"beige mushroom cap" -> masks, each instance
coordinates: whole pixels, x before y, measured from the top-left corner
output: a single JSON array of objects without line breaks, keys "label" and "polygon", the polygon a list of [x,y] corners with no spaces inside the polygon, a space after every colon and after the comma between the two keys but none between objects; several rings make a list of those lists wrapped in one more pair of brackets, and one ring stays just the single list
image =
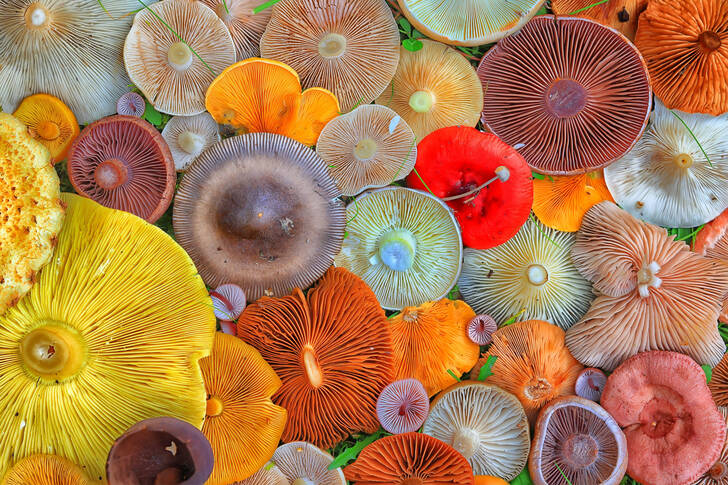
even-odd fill
[{"label": "beige mushroom cap", "polygon": [[334,458],[326,452],[307,442],[298,441],[281,445],[274,453],[273,460],[291,484],[320,485],[347,485],[342,468],[328,469]]},{"label": "beige mushroom cap", "polygon": [[258,56],[260,39],[271,17],[271,9],[267,8],[257,13],[252,10],[262,4],[261,0],[199,0],[204,4],[214,10],[230,31],[236,49],[237,61]]},{"label": "beige mushroom cap", "polygon": [[209,113],[205,112],[194,116],[176,116],[171,118],[162,131],[162,135],[169,146],[177,171],[185,171],[190,164],[205,150],[220,140],[218,125]]}]

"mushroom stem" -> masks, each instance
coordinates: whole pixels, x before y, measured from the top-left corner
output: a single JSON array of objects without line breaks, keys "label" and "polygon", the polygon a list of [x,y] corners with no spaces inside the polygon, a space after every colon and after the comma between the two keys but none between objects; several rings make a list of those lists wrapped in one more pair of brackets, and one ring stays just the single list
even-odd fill
[{"label": "mushroom stem", "polygon": [[424,482],[422,478],[416,477],[411,477],[404,479],[401,483],[401,485],[423,485]]},{"label": "mushroom stem", "polygon": [[291,485],[316,485],[316,482],[305,477],[300,477],[298,478],[297,478],[291,482]]},{"label": "mushroom stem", "polygon": [[38,136],[44,140],[52,141],[57,139],[60,135],[60,130],[59,126],[55,122],[49,121],[42,121],[36,126],[35,132]]},{"label": "mushroom stem", "polygon": [[318,46],[319,54],[323,57],[329,59],[341,57],[346,52],[347,40],[343,35],[335,33],[329,33],[321,39]]},{"label": "mushroom stem", "polygon": [[599,456],[599,447],[597,441],[591,436],[587,434],[573,434],[564,441],[562,448],[562,455],[566,465],[574,469],[581,469],[589,466],[596,461]]},{"label": "mushroom stem", "polygon": [[548,281],[549,277],[548,272],[545,267],[539,264],[532,264],[527,267],[526,273],[529,283],[535,286],[540,286],[544,284]]},{"label": "mushroom stem", "polygon": [[173,44],[169,47],[167,55],[169,64],[177,70],[181,71],[189,68],[192,63],[192,53],[188,45],[184,41],[180,41]]},{"label": "mushroom stem", "polygon": [[684,153],[675,156],[674,161],[676,165],[680,168],[686,169],[692,166],[694,161],[691,155]]},{"label": "mushroom stem", "polygon": [[37,2],[32,4],[26,9],[25,13],[25,17],[26,25],[31,28],[39,28],[46,24],[48,19],[48,12],[44,6]]},{"label": "mushroom stem", "polygon": [[305,345],[303,353],[303,363],[306,374],[310,384],[315,388],[319,388],[323,383],[323,376],[322,371],[318,363],[313,347],[310,345]]},{"label": "mushroom stem", "polygon": [[375,264],[381,262],[394,271],[406,271],[413,265],[416,253],[417,243],[415,238],[410,231],[402,229],[395,229],[384,234],[381,238],[378,245],[379,247],[378,255],[373,256],[370,260],[370,263]]},{"label": "mushroom stem", "polygon": [[474,430],[467,428],[460,428],[455,434],[452,445],[454,449],[463,455],[466,459],[470,459],[477,451],[480,445],[480,435]]},{"label": "mushroom stem", "polygon": [[702,46],[707,50],[712,51],[716,50],[721,47],[722,43],[720,36],[714,32],[710,31],[704,31],[699,35],[698,39]]},{"label": "mushroom stem", "polygon": [[184,131],[180,133],[177,139],[178,144],[181,149],[190,154],[199,154],[205,146],[205,139],[201,135],[188,131]]},{"label": "mushroom stem", "polygon": [[430,111],[435,102],[434,95],[428,91],[421,90],[415,92],[410,96],[409,101],[409,105],[415,112],[420,113],[425,113]]},{"label": "mushroom stem", "polygon": [[224,405],[222,401],[219,397],[215,396],[211,396],[206,403],[206,415],[214,417],[214,416],[218,416],[222,413],[224,409]]},{"label": "mushroom stem", "polygon": [[[495,170],[495,176],[479,186],[473,189],[462,194],[457,195],[448,197],[441,199],[444,201],[449,201],[454,200],[468,196],[472,194],[477,194],[481,190],[497,180],[499,180],[502,182],[509,180],[510,176],[510,172],[507,167],[503,166],[498,166]],[[476,195],[473,199],[478,196]],[[470,201],[469,199],[466,203]]]},{"label": "mushroom stem", "polygon": [[354,155],[357,160],[362,161],[367,161],[371,159],[377,152],[378,147],[376,142],[370,138],[366,138],[359,141],[354,149]]},{"label": "mushroom stem", "polygon": [[536,377],[530,381],[528,385],[524,388],[523,393],[528,399],[533,400],[538,400],[546,396],[552,392],[553,386],[545,379],[541,377]]},{"label": "mushroom stem", "polygon": [[659,277],[655,276],[659,271],[660,267],[658,263],[653,261],[639,270],[637,274],[638,284],[638,290],[641,297],[645,298],[649,296],[649,287],[659,288],[663,282]]},{"label": "mushroom stem", "polygon": [[719,461],[714,464],[710,469],[708,473],[711,478],[716,481],[724,478],[728,476],[728,465],[725,463]]},{"label": "mushroom stem", "polygon": [[128,170],[126,165],[120,159],[109,159],[100,163],[96,168],[94,174],[95,180],[99,187],[106,190],[112,190],[124,184],[128,178]]},{"label": "mushroom stem", "polygon": [[80,370],[84,362],[85,351],[81,336],[69,328],[57,324],[51,323],[39,327],[27,334],[20,343],[20,356],[25,367],[33,374],[41,378],[58,380],[73,376]]}]

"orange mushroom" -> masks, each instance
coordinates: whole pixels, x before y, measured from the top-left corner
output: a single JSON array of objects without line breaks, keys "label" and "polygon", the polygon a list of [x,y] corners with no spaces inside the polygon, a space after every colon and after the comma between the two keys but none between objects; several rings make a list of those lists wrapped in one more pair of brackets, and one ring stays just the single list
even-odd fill
[{"label": "orange mushroom", "polygon": [[28,126],[28,130],[31,136],[45,146],[50,151],[53,164],[64,160],[72,142],[80,134],[79,125],[73,113],[60,99],[48,94],[35,94],[24,99],[13,114],[18,119]]},{"label": "orange mushroom", "polygon": [[37,454],[28,456],[20,460],[11,468],[0,482],[4,485],[91,485],[93,482],[81,468],[69,460],[60,456],[48,454]]},{"label": "orange mushroom", "polygon": [[[728,264],[728,236],[727,232],[728,226],[728,209],[713,220],[707,224],[700,230],[695,239],[693,250],[698,253],[709,258],[719,260]],[[723,322],[728,322],[728,295],[723,301],[719,320]],[[728,399],[725,404],[728,405]]]},{"label": "orange mushroom", "polygon": [[591,19],[617,30],[631,40],[634,40],[640,14],[647,7],[647,0],[608,0],[604,3],[594,4],[594,0],[551,0],[551,8],[554,14],[561,15],[567,15],[578,11],[578,16]]},{"label": "orange mushroom", "polygon": [[708,386],[711,392],[713,399],[718,406],[728,406],[728,354],[724,354],[722,358],[716,366],[712,370],[712,376]]}]

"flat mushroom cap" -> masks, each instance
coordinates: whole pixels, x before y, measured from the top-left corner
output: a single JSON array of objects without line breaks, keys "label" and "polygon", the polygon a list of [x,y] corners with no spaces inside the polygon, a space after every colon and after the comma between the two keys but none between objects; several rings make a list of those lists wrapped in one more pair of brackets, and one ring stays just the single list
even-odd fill
[{"label": "flat mushroom cap", "polygon": [[341,251],[335,258],[335,264],[348,269],[361,277],[373,289],[383,309],[398,310],[406,306],[417,305],[446,296],[455,284],[460,273],[462,254],[462,242],[458,225],[452,212],[445,203],[429,194],[416,190],[400,187],[387,187],[368,192],[360,196],[347,207],[348,222],[346,227],[348,235],[344,240]]},{"label": "flat mushroom cap", "polygon": [[608,378],[601,403],[623,429],[626,436],[629,456],[627,472],[634,479],[642,483],[679,485],[692,483],[707,471],[719,458],[726,438],[726,423],[713,402],[707,386],[704,372],[698,364],[688,356],[674,352],[652,351],[638,354],[626,360]]},{"label": "flat mushroom cap", "polygon": [[544,15],[533,19],[518,33],[504,39],[485,54],[477,70],[485,90],[485,103],[482,120],[485,127],[511,145],[523,146],[519,150],[533,170],[554,175],[572,175],[602,168],[627,153],[642,134],[649,116],[651,104],[651,89],[645,64],[638,50],[622,35],[589,19]]},{"label": "flat mushroom cap", "polygon": [[385,186],[405,177],[412,171],[418,155],[414,133],[407,123],[394,111],[384,106],[368,104],[357,107],[352,112],[343,114],[331,120],[322,130],[316,145],[316,151],[327,164],[330,174],[336,181],[343,195],[354,196],[367,189]]},{"label": "flat mushroom cap", "polygon": [[243,289],[249,301],[254,301],[263,296],[283,296],[296,287],[307,288],[328,269],[341,246],[346,220],[345,208],[337,198],[340,194],[321,159],[310,149],[284,136],[265,133],[255,133],[226,139],[205,151],[188,170],[181,182],[176,197],[173,216],[174,229],[178,241],[189,253],[206,283],[213,287],[233,282]]},{"label": "flat mushroom cap", "polygon": [[376,407],[378,419],[383,428],[389,433],[396,434],[417,431],[423,424],[429,411],[429,397],[423,385],[417,379],[409,378],[395,381],[385,387],[378,398]]},{"label": "flat mushroom cap", "polygon": [[235,48],[229,30],[212,10],[199,1],[179,0],[166,0],[141,9],[136,15],[124,46],[124,60],[128,74],[132,81],[144,94],[147,100],[159,111],[167,114],[189,116],[205,112],[205,92],[217,74],[235,62]]},{"label": "flat mushroom cap", "polygon": [[326,452],[307,442],[297,441],[282,445],[277,448],[273,456],[273,461],[283,473],[291,484],[320,485],[347,485],[342,468],[328,469],[334,458]]},{"label": "flat mushroom cap", "polygon": [[607,185],[616,202],[631,214],[650,223],[666,227],[690,228],[701,225],[717,217],[728,205],[728,186],[724,183],[728,176],[728,159],[724,156],[728,149],[728,114],[717,117],[707,115],[671,112],[660,101],[656,100],[649,129],[630,152],[606,168],[604,174]]},{"label": "flat mushroom cap", "polygon": [[539,319],[567,328],[579,320],[587,311],[593,296],[590,283],[582,276],[571,261],[570,252],[575,240],[575,235],[540,227],[535,220],[528,220],[513,238],[497,247],[485,250],[464,249],[463,269],[458,284],[464,299],[476,312],[489,314],[499,325],[515,315],[517,320]]},{"label": "flat mushroom cap", "polygon": [[[728,208],[716,218],[704,226],[695,237],[693,249],[697,253],[712,259],[719,260],[728,264],[728,239],[726,231],[728,228]],[[719,318],[720,322],[728,322],[728,294],[724,300]]]},{"label": "flat mushroom cap", "polygon": [[137,117],[116,115],[104,118],[85,127],[71,147],[68,156],[67,168],[70,182],[78,193],[110,208],[127,211],[152,223],[156,222],[165,212],[171,203],[175,188],[176,176],[172,155],[166,141],[151,124]]},{"label": "flat mushroom cap", "polygon": [[269,462],[262,467],[254,474],[250,477],[240,482],[236,482],[232,485],[290,485],[289,481],[277,465],[272,462]]},{"label": "flat mushroom cap", "polygon": [[607,377],[604,372],[597,368],[585,368],[580,373],[575,384],[575,392],[577,396],[596,402],[599,402],[605,385]]},{"label": "flat mushroom cap", "polygon": [[715,403],[719,406],[728,406],[728,354],[724,354],[720,361],[712,370],[712,377],[708,385]]},{"label": "flat mushroom cap", "polygon": [[39,454],[26,457],[15,463],[0,482],[4,485],[92,485],[93,482],[79,466],[64,458],[50,454]]},{"label": "flat mushroom cap", "polygon": [[593,283],[595,290],[600,294],[580,321],[567,331],[566,343],[573,355],[585,365],[612,370],[628,357],[646,350],[671,350],[686,353],[702,364],[716,365],[727,349],[718,332],[716,323],[724,297],[728,291],[728,275],[722,262],[706,258],[690,251],[686,243],[674,241],[666,230],[638,220],[609,201],[595,206],[587,212],[572,250],[572,260],[582,274]]},{"label": "flat mushroom cap", "polygon": [[347,112],[360,104],[369,104],[388,87],[396,70],[400,55],[399,46],[400,42],[399,31],[389,6],[381,0],[331,0],[324,2],[320,0],[287,0],[273,6],[271,19],[261,39],[260,48],[262,57],[273,59],[286,63],[299,73],[304,87],[323,87],[334,93],[339,100],[343,112]]},{"label": "flat mushroom cap", "polygon": [[[728,484],[728,440],[726,440],[719,458],[702,477],[695,481],[693,485],[724,485]],[[728,407],[719,406],[718,410],[728,426]]]},{"label": "flat mushroom cap", "polygon": [[185,171],[192,162],[205,150],[221,140],[217,123],[210,114],[205,112],[194,116],[175,116],[169,120],[162,131],[162,136],[168,144],[177,171]]},{"label": "flat mushroom cap", "polygon": [[551,7],[554,14],[561,15],[567,15],[580,9],[578,16],[594,20],[603,25],[614,28],[630,40],[634,42],[639,16],[645,9],[647,5],[647,0],[609,0],[596,6],[592,0],[552,0]]},{"label": "flat mushroom cap", "polygon": [[235,46],[236,54],[236,61],[258,56],[260,39],[271,17],[271,9],[267,8],[256,13],[252,11],[262,3],[258,0],[199,0],[204,4],[214,10],[229,30]]},{"label": "flat mushroom cap", "polygon": [[561,482],[564,474],[572,484],[588,484],[619,485],[627,468],[627,441],[624,434],[613,417],[601,407],[592,401],[574,396],[557,398],[542,410],[537,421],[529,462],[530,475],[535,485],[547,485]]},{"label": "flat mushroom cap", "polygon": [[475,474],[496,476],[512,481],[521,471],[527,462],[530,446],[530,438],[528,421],[522,405],[516,397],[496,386],[477,381],[466,381],[454,385],[438,395],[432,403],[430,413],[423,427],[423,433],[434,437],[448,444],[464,456],[471,465]]},{"label": "flat mushroom cap", "polygon": [[472,66],[457,50],[445,45],[431,40],[422,40],[423,48],[413,52],[401,47],[399,63],[390,88],[384,90],[376,100],[377,104],[388,106],[400,114],[413,130],[419,141],[436,129],[457,125],[473,127],[477,124],[483,105],[483,89]]},{"label": "flat mushroom cap", "polygon": [[23,100],[12,115],[18,119],[26,125],[31,136],[42,144],[50,151],[53,164],[64,160],[72,142],[79,134],[79,125],[74,115],[66,105],[59,99],[53,96],[45,94],[38,94],[27,97]]}]

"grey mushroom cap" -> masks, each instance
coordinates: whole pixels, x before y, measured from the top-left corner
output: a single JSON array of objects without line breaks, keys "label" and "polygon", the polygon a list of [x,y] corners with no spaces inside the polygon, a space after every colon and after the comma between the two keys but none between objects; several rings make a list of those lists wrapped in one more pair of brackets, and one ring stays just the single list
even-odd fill
[{"label": "grey mushroom cap", "polygon": [[185,171],[190,164],[206,149],[215,143],[220,141],[220,135],[218,129],[218,125],[208,112],[192,116],[176,116],[171,118],[162,131],[162,135],[168,144],[174,160],[176,171]]},{"label": "grey mushroom cap", "polygon": [[334,458],[329,454],[310,443],[298,441],[285,444],[277,448],[273,456],[273,460],[292,485],[302,483],[306,485],[347,485],[342,468],[328,469]]}]

